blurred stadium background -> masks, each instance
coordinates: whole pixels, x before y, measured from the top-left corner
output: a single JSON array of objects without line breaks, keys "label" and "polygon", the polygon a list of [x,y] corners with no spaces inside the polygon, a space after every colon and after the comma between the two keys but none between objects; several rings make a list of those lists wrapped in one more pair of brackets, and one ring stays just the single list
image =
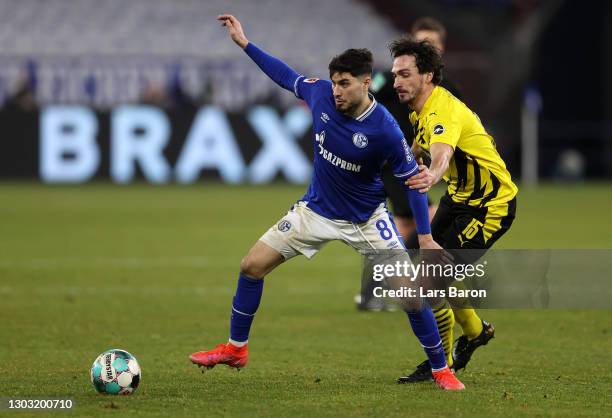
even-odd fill
[{"label": "blurred stadium background", "polygon": [[[479,114],[519,185],[517,220],[497,248],[612,248],[612,53],[612,2],[563,0],[333,0],[198,1],[194,0],[0,0],[0,319],[0,396],[72,396],[78,405],[74,416],[98,416],[120,412],[130,415],[191,416],[195,414],[289,416],[428,416],[433,408],[440,416],[609,415],[612,378],[605,372],[611,344],[609,311],[513,310],[487,311],[485,317],[498,325],[498,336],[461,377],[470,390],[452,399],[430,386],[398,387],[394,378],[412,368],[421,353],[402,316],[356,312],[352,298],[359,288],[360,260],[348,247],[333,243],[311,263],[301,258],[281,268],[269,280],[254,329],[252,367],[237,376],[224,369],[202,377],[187,361],[187,353],[220,342],[227,334],[228,307],[238,263],[251,244],[301,196],[310,176],[312,147],[309,114],[295,98],[269,81],[235,45],[213,19],[227,10],[242,19],[248,38],[305,74],[324,78],[330,57],[351,46],[372,48],[380,71],[391,65],[385,43],[407,31],[417,17],[434,16],[447,26],[446,74],[458,85],[468,105]],[[88,367],[97,355],[113,345],[134,352],[143,367],[143,384],[133,399],[99,397],[89,384]]]},{"label": "blurred stadium background", "polygon": [[[580,180],[612,177],[612,95],[611,30],[606,23],[612,12],[608,1],[508,0],[367,1],[363,0],[309,1],[264,0],[260,1],[70,0],[0,0],[0,124],[3,134],[0,151],[0,178],[31,178],[47,182],[80,183],[96,178],[110,178],[118,182],[130,182],[141,177],[152,182],[192,182],[210,177],[232,182],[265,182],[277,179],[298,183],[308,182],[310,168],[293,153],[285,165],[264,169],[249,166],[264,142],[284,129],[286,141],[295,138],[306,155],[311,154],[310,133],[304,112],[292,112],[283,125],[278,118],[299,105],[292,95],[274,86],[229,40],[213,19],[220,11],[229,10],[244,19],[248,37],[305,74],[326,78],[327,63],[333,55],[349,47],[368,47],[374,51],[378,69],[388,69],[391,61],[385,47],[389,40],[408,31],[415,18],[434,15],[448,27],[446,73],[459,87],[468,105],[477,112],[496,140],[501,153],[515,177],[531,184],[541,179]],[[124,105],[155,105],[150,112],[119,114]],[[179,161],[189,133],[197,156]],[[137,137],[145,144],[130,146]]]}]

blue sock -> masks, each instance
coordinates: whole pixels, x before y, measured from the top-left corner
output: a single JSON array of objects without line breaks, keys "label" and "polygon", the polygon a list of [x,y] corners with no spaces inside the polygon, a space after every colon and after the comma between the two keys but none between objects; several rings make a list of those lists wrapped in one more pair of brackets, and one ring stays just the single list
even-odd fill
[{"label": "blue sock", "polygon": [[230,339],[236,342],[244,342],[248,340],[249,332],[256,312],[260,303],[263,290],[263,279],[252,279],[241,273],[239,276],[237,288],[233,301],[232,311],[230,325]]},{"label": "blue sock", "polygon": [[441,369],[447,366],[446,357],[433,312],[429,306],[428,306],[419,311],[406,311],[410,321],[414,334],[416,335],[424,349],[433,370]]}]

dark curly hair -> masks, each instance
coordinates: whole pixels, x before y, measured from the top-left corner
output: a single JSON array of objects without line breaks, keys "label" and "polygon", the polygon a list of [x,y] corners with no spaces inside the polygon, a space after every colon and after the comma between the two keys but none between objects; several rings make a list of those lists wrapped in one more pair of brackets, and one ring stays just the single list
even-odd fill
[{"label": "dark curly hair", "polygon": [[444,66],[439,52],[436,48],[426,41],[417,41],[408,35],[399,39],[392,41],[388,46],[391,56],[394,58],[405,55],[410,55],[414,56],[418,70],[420,74],[429,73],[433,73],[432,83],[438,85],[442,80],[442,70]]},{"label": "dark curly hair", "polygon": [[346,72],[349,73],[355,77],[365,75],[371,75],[373,64],[373,56],[370,50],[366,49],[347,49],[342,53],[332,58],[328,66],[330,77],[336,73],[342,73]]}]

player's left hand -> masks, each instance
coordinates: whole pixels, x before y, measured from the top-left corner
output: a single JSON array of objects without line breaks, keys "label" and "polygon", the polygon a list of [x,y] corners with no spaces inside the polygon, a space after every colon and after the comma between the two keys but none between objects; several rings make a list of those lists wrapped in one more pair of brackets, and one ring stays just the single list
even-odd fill
[{"label": "player's left hand", "polygon": [[438,180],[436,176],[427,166],[423,164],[419,164],[419,173],[413,176],[406,180],[405,184],[409,186],[412,189],[417,189],[419,192],[424,193],[428,192],[432,186],[436,184]]}]

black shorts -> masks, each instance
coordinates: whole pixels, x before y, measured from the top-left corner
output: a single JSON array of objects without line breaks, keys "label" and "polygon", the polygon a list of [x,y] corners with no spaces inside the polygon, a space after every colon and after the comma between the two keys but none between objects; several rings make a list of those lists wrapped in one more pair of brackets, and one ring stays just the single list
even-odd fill
[{"label": "black shorts", "polygon": [[[453,253],[457,262],[472,263],[482,256],[510,227],[515,217],[516,209],[516,198],[504,204],[480,208],[470,206],[452,201],[451,197],[447,194],[442,197],[435,215],[431,223],[432,234],[434,239],[439,245]],[[408,249],[418,249],[418,237],[415,231],[406,243]],[[453,252],[452,249],[473,250],[469,251]]]},{"label": "black shorts", "polygon": [[[382,168],[381,177],[385,191],[391,204],[391,211],[394,216],[412,219],[413,218],[413,214],[409,204],[405,188],[402,183],[395,178],[391,167],[389,164],[385,164]],[[428,204],[431,205],[431,202],[428,196]]]}]

